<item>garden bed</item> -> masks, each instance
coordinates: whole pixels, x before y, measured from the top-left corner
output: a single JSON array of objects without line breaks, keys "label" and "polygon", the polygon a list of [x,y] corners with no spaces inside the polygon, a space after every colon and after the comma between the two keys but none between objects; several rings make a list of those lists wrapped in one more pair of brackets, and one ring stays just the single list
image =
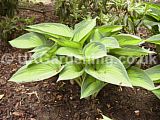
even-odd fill
[{"label": "garden bed", "polygon": [[[18,84],[7,81],[11,76],[21,65],[18,64],[18,57],[16,57],[11,65],[0,64],[1,69],[0,74],[1,79],[0,88],[0,95],[4,95],[0,101],[0,119],[3,120],[9,120],[7,119],[14,120],[95,120],[101,117],[100,112],[116,120],[159,120],[160,116],[160,102],[158,98],[157,98],[151,93],[145,90],[138,88],[133,89],[127,88],[123,88],[117,87],[113,85],[109,85],[103,89],[95,99],[89,100],[84,99],[80,100],[79,92],[80,90],[78,86],[73,86],[68,82],[64,82],[56,83],[56,77],[41,82],[22,84]],[[9,53],[15,56],[18,56],[18,54],[25,55],[25,51],[20,50],[12,48],[4,48],[0,45],[0,56],[2,56]]]},{"label": "garden bed", "polygon": [[[98,95],[97,98],[91,99],[90,100],[82,99],[80,101],[80,89],[78,85],[73,85],[69,82],[56,82],[57,78],[55,77],[39,82],[32,83],[18,84],[11,82],[6,81],[23,65],[18,62],[20,58],[24,62],[26,54],[28,59],[30,55],[26,50],[21,50],[10,47],[0,43],[0,58],[3,58],[4,55],[9,55],[14,56],[14,60],[10,63],[1,63],[0,66],[1,70],[0,71],[0,120],[93,120],[97,120],[101,118],[101,114],[105,115],[116,120],[160,120],[160,100],[153,95],[152,93],[140,88],[128,88],[111,85],[106,86]],[[22,17],[29,17],[36,16],[35,23],[56,21],[57,18],[50,13],[44,16],[40,13],[34,13],[33,11],[23,10],[25,11],[20,11],[19,16]],[[39,5],[34,7],[38,9]],[[45,7],[44,5],[40,5],[41,7]],[[50,9],[50,6],[47,8]],[[21,58],[18,57],[21,56]]]}]

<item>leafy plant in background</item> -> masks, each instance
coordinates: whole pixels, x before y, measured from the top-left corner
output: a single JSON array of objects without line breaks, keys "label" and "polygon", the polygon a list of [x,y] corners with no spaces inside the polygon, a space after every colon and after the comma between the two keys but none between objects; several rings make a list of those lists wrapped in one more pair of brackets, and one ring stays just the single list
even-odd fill
[{"label": "leafy plant in background", "polygon": [[143,2],[145,1],[138,0],[140,1],[130,0],[87,0],[89,1],[81,0],[56,0],[55,3],[55,7],[56,15],[60,17],[61,22],[63,22],[67,24],[73,26],[69,23],[76,23],[82,20],[88,16],[95,17],[93,16],[98,16],[98,24],[100,25],[104,24],[109,25],[123,25],[123,31],[126,33],[131,33],[137,35],[140,27],[144,26],[144,24],[148,28],[154,28],[156,33],[159,23],[155,22],[159,16],[159,5],[148,3]]},{"label": "leafy plant in background", "polygon": [[0,16],[3,16],[14,17],[18,4],[18,0],[0,0]]},{"label": "leafy plant in background", "polygon": [[31,32],[26,34],[25,34],[9,42],[14,47],[25,49],[30,49],[35,48],[30,52],[34,53],[31,60],[27,62],[27,64],[17,71],[10,79],[10,80],[18,83],[40,81],[51,77],[59,74],[58,81],[75,80],[81,88],[81,98],[85,98],[92,95],[96,95],[103,87],[110,83],[116,85],[129,87],[138,86],[146,89],[151,91],[159,97],[160,95],[159,88],[153,84],[160,79],[160,67],[159,65],[149,69],[143,70],[133,64],[128,64],[125,59],[122,60],[118,57],[123,56],[127,57],[131,56],[136,59],[142,56],[145,56],[149,54],[154,54],[154,52],[142,48],[138,45],[145,42],[157,44],[160,44],[160,37],[154,36],[145,40],[133,35],[119,33],[122,27],[123,26],[111,26],[105,25],[96,27],[96,19],[87,19],[75,25],[73,29],[63,24],[57,23],[45,23],[29,26],[27,30]]},{"label": "leafy plant in background", "polygon": [[160,32],[160,5],[158,4],[149,3],[145,3],[148,10],[146,14],[145,18],[143,22],[146,27],[150,30],[152,30],[150,31],[154,34],[159,34]]},{"label": "leafy plant in background", "polygon": [[103,12],[107,12],[106,5],[107,0],[56,0],[55,3],[55,7],[56,15],[59,16],[61,21],[66,23],[70,25],[70,23],[76,23],[80,21],[89,16],[95,17],[93,16],[98,16]]},{"label": "leafy plant in background", "polygon": [[123,25],[124,27],[124,31],[127,32],[136,34],[137,32],[137,30],[141,23],[141,20],[145,14],[145,7],[142,3],[142,2],[129,1],[125,0],[90,0],[86,1],[82,0],[70,0],[72,1],[64,0],[56,0],[55,3],[56,1],[55,7],[56,5],[56,12],[57,16],[60,16],[61,21],[65,21],[65,23],[75,23],[80,21],[88,16],[93,16],[91,17],[98,16],[99,20],[98,24],[117,25]]},{"label": "leafy plant in background", "polygon": [[0,34],[1,32],[0,36],[0,40],[7,41],[15,38],[16,36],[16,31],[18,35],[18,32],[20,32],[24,31],[25,26],[28,25],[32,24],[34,20],[34,18],[28,18],[26,19],[25,17],[25,19],[17,17],[10,18],[6,17],[3,17],[0,21]]}]

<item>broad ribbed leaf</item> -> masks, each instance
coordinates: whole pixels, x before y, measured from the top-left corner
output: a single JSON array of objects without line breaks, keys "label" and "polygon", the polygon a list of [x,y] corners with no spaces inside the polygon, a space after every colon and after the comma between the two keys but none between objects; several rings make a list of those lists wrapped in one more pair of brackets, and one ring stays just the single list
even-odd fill
[{"label": "broad ribbed leaf", "polygon": [[39,30],[31,28],[26,28],[28,29],[24,29],[27,31],[41,34],[45,35],[46,38],[49,38],[51,36],[58,39],[59,38],[63,37],[62,36],[56,35],[55,34],[46,32]]},{"label": "broad ribbed leaf", "polygon": [[90,60],[92,60],[104,57],[104,55],[105,57],[107,53],[106,50],[105,46],[101,43],[97,42],[92,42],[88,44],[84,47],[83,52],[83,53],[85,57],[85,59]]},{"label": "broad ribbed leaf", "polygon": [[77,78],[81,76],[84,72],[84,71],[83,67],[79,64],[71,63],[70,63],[66,64],[66,65],[59,75],[58,81],[65,80],[69,80]]},{"label": "broad ribbed leaf", "polygon": [[72,48],[68,47],[60,47],[56,52],[57,55],[65,55],[70,57],[74,57],[79,59],[83,59],[83,54],[81,50],[79,49]]},{"label": "broad ribbed leaf", "polygon": [[19,83],[30,82],[39,81],[50,78],[50,77],[54,76],[60,72],[63,68],[60,63],[61,62],[54,62],[56,63],[48,62],[47,63],[35,64],[32,65],[28,67],[23,67],[23,69],[21,69],[11,77],[9,81],[11,81]]},{"label": "broad ribbed leaf", "polygon": [[104,86],[105,85],[104,82],[97,80],[94,78],[90,76],[87,76],[87,78],[83,80],[83,82],[81,88],[81,99],[84,98],[88,97],[94,94],[99,92]]},{"label": "broad ribbed leaf", "polygon": [[95,29],[95,30],[92,37],[92,41],[100,41],[102,38],[103,37],[101,33],[100,33],[98,29]]},{"label": "broad ribbed leaf", "polygon": [[150,51],[137,46],[124,46],[121,48],[111,49],[109,52],[112,54],[122,56],[132,56],[139,57],[145,55],[151,54],[152,53],[156,53],[151,51]]},{"label": "broad ribbed leaf", "polygon": [[101,63],[98,63],[94,65],[88,65],[85,70],[88,74],[99,80],[109,83],[117,85],[124,86],[132,87],[131,83],[125,68],[121,62],[120,60],[113,56],[108,55],[108,56],[104,58],[106,59],[102,59]]},{"label": "broad ribbed leaf", "polygon": [[104,44],[107,49],[112,48],[120,48],[118,41],[113,37],[106,37],[102,38],[99,42],[103,44]]},{"label": "broad ribbed leaf", "polygon": [[39,46],[30,51],[28,51],[32,53],[33,51],[33,53],[37,52],[41,52],[46,51],[50,49],[50,46],[49,46],[43,45],[45,46]]},{"label": "broad ribbed leaf", "polygon": [[149,77],[150,77],[152,81],[159,81],[160,79],[160,65],[159,65],[152,67],[146,70],[145,71]]},{"label": "broad ribbed leaf", "polygon": [[137,36],[132,35],[128,34],[118,34],[120,35],[116,35],[112,36],[115,37],[118,41],[120,45],[120,46],[127,45],[137,45],[141,43],[142,41],[142,39]]},{"label": "broad ribbed leaf", "polygon": [[61,39],[49,38],[54,41],[59,45],[65,47],[77,48],[81,48],[82,47],[80,43],[73,41],[68,40],[70,39],[60,38]]},{"label": "broad ribbed leaf", "polygon": [[57,23],[43,23],[39,24],[28,26],[29,28],[34,29],[38,31],[43,31],[41,32],[48,33],[50,35],[54,34],[52,35],[55,36],[53,35],[58,35],[66,37],[73,37],[73,30],[72,30],[67,26],[63,24]]},{"label": "broad ribbed leaf", "polygon": [[36,33],[28,33],[26,34],[25,34],[11,41],[8,42],[13,46],[13,47],[25,49],[29,49],[43,45],[46,43],[46,40],[44,36]]},{"label": "broad ribbed leaf", "polygon": [[160,34],[156,35],[155,35],[147,39],[146,42],[152,43],[160,45]]},{"label": "broad ribbed leaf", "polygon": [[40,63],[42,63],[53,59],[54,57],[55,59],[55,52],[57,49],[57,45],[56,44],[50,47],[40,47],[31,51],[31,52],[35,52],[34,51],[36,52],[32,55],[30,60],[26,62],[26,66],[33,65],[31,64],[37,63],[35,64]]},{"label": "broad ribbed leaf", "polygon": [[154,87],[155,87],[153,82],[146,73],[142,70],[136,67],[131,67],[131,68],[127,70],[129,77],[133,86],[136,86],[141,87],[145,89],[150,90],[154,89]]},{"label": "broad ribbed leaf", "polygon": [[114,32],[118,31],[122,29],[122,26],[116,25],[105,25],[103,26],[97,27],[97,28],[102,35],[104,35],[109,32]]},{"label": "broad ribbed leaf", "polygon": [[96,25],[96,19],[88,19],[83,21],[77,25],[76,26],[74,32],[74,34],[73,41],[80,42],[86,35],[92,31],[92,30]]}]

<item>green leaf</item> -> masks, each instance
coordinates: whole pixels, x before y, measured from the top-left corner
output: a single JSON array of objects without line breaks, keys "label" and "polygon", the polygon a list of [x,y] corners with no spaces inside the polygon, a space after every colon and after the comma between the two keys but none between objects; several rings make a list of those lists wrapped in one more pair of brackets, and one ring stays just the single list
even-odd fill
[{"label": "green leaf", "polygon": [[105,82],[117,85],[132,87],[131,83],[125,68],[121,62],[120,60],[113,56],[107,55],[104,60],[103,58],[102,61],[98,60],[102,63],[98,63],[93,66],[94,65],[88,65],[85,70],[86,72],[87,73],[97,79]]},{"label": "green leaf", "polygon": [[96,59],[101,58],[107,55],[106,49],[104,45],[98,42],[92,42],[88,44],[84,47],[83,52],[84,55],[86,60],[92,60]]},{"label": "green leaf", "polygon": [[152,43],[160,45],[160,34],[156,35],[155,35],[147,39],[146,42]]},{"label": "green leaf", "polygon": [[104,35],[109,32],[114,32],[118,31],[122,29],[122,26],[116,25],[105,25],[103,26],[97,27],[97,28],[102,35]]},{"label": "green leaf", "polygon": [[84,98],[88,97],[96,93],[97,93],[105,86],[104,82],[97,80],[94,78],[90,76],[87,76],[87,78],[83,80],[81,88],[81,99]]},{"label": "green leaf", "polygon": [[82,49],[78,49],[67,47],[60,47],[56,52],[57,55],[65,55],[70,57],[74,57],[79,59],[83,59],[83,54],[81,50]]},{"label": "green leaf", "polygon": [[19,83],[29,82],[40,81],[46,79],[47,79],[58,74],[63,68],[63,66],[61,66],[60,62],[55,61],[55,63],[51,62],[44,63],[38,64],[34,64],[28,67],[24,67],[18,71],[11,77],[9,81],[11,81]]},{"label": "green leaf", "polygon": [[41,34],[45,35],[46,38],[49,38],[51,36],[58,39],[59,38],[63,36],[54,35],[56,34],[49,33],[39,30],[31,28],[27,28],[29,29],[24,29],[27,31]]},{"label": "green leaf", "polygon": [[92,36],[92,41],[100,41],[102,38],[103,37],[101,33],[100,33],[98,29],[95,29],[94,34]]},{"label": "green leaf", "polygon": [[65,80],[70,80],[80,77],[84,72],[84,70],[82,66],[78,64],[72,63],[67,63],[64,68],[59,75],[58,81]]},{"label": "green leaf", "polygon": [[96,25],[96,19],[88,19],[83,21],[77,25],[76,26],[74,32],[74,34],[73,41],[80,42],[86,35],[92,31],[92,30]]},{"label": "green leaf", "polygon": [[39,52],[48,51],[50,48],[50,46],[49,46],[43,45],[45,46],[39,46],[30,51],[28,51],[32,53],[33,52],[34,53]]},{"label": "green leaf", "polygon": [[159,98],[160,100],[160,86],[157,87],[151,91],[158,97],[156,98]]},{"label": "green leaf", "polygon": [[45,47],[43,46],[42,48],[42,46],[35,49],[30,52],[34,52],[34,51],[36,52],[32,55],[30,60],[26,62],[26,66],[33,65],[31,64],[37,63],[35,64],[40,63],[42,63],[53,59],[54,57],[55,59],[55,53],[57,49],[58,45],[57,47],[57,44],[52,45],[54,46],[49,47]]},{"label": "green leaf", "polygon": [[147,2],[144,4],[146,4],[149,9],[150,7],[150,10],[148,10],[147,15],[151,16],[158,21],[160,21],[160,5],[159,4],[155,4]]},{"label": "green leaf", "polygon": [[160,65],[159,65],[152,67],[144,71],[148,74],[147,75],[152,79],[152,81],[156,82],[154,81],[159,81],[160,79]]},{"label": "green leaf", "polygon": [[104,44],[107,49],[112,48],[120,48],[118,41],[113,37],[106,37],[102,38],[99,42],[103,44]]},{"label": "green leaf", "polygon": [[68,40],[68,39],[63,38],[57,39],[53,38],[49,38],[54,41],[59,45],[65,47],[77,48],[81,48],[82,47],[80,43],[73,41]]},{"label": "green leaf", "polygon": [[142,39],[137,36],[132,35],[128,34],[120,34],[112,36],[115,37],[118,41],[120,45],[120,46],[127,45],[137,45],[141,43],[142,41],[143,43]]},{"label": "green leaf", "polygon": [[72,30],[67,26],[63,24],[57,23],[43,23],[39,24],[28,26],[28,28],[33,29],[39,31],[43,31],[41,32],[48,33],[50,35],[54,35],[52,36],[57,35],[67,37],[73,37],[73,30]]},{"label": "green leaf", "polygon": [[11,41],[8,42],[12,45],[11,46],[18,48],[26,49],[30,49],[36,47],[44,45],[46,42],[46,40],[44,36],[36,33],[29,33],[25,34]]},{"label": "green leaf", "polygon": [[154,87],[155,87],[153,82],[146,73],[142,70],[136,67],[131,67],[131,68],[127,70],[129,77],[133,86],[136,86],[141,87],[145,89],[150,90],[154,89]]},{"label": "green leaf", "polygon": [[122,48],[118,48],[112,49],[109,51],[110,54],[122,56],[130,56],[139,57],[145,55],[151,54],[152,53],[156,53],[151,51],[150,51],[137,46],[133,46],[129,45],[131,46],[123,46]]},{"label": "green leaf", "polygon": [[159,31],[160,33],[160,23],[159,22],[155,22],[150,20],[143,20],[143,24],[149,29],[152,30],[152,27],[157,26],[158,26],[158,30],[157,33]]}]

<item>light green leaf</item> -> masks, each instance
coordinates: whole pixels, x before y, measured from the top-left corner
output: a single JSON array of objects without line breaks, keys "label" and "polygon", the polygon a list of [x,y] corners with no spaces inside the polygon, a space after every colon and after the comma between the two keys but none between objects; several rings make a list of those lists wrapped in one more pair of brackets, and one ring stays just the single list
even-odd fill
[{"label": "light green leaf", "polygon": [[34,51],[36,52],[32,55],[30,60],[26,62],[27,67],[28,66],[31,65],[35,63],[37,64],[38,63],[42,63],[53,59],[54,57],[55,59],[55,53],[57,49],[57,44],[54,45],[50,47],[40,47],[31,51],[34,52]]},{"label": "light green leaf", "polygon": [[44,46],[46,45],[43,46],[39,46],[28,52],[34,53],[39,52],[48,51],[50,48],[50,46]]},{"label": "light green leaf", "polygon": [[149,29],[152,30],[153,25],[154,26],[158,26],[159,32],[160,30],[160,22],[156,22],[149,20],[143,20],[143,24]]},{"label": "light green leaf", "polygon": [[102,61],[99,60],[101,63],[98,64],[98,63],[93,66],[94,65],[88,65],[85,70],[88,74],[99,80],[109,83],[117,85],[124,86],[132,87],[131,83],[125,68],[119,59],[113,56],[109,55],[106,55],[108,56],[104,58],[106,59],[102,59]]},{"label": "light green leaf", "polygon": [[147,39],[146,42],[152,43],[160,45],[160,34],[156,35],[155,35]]},{"label": "light green leaf", "polygon": [[155,87],[153,82],[146,73],[142,70],[136,67],[132,67],[127,70],[127,71],[130,79],[133,86],[136,86],[141,87],[145,89],[150,90],[154,89],[154,87]]},{"label": "light green leaf", "polygon": [[74,57],[79,59],[83,59],[83,54],[81,50],[82,49],[78,49],[67,47],[60,47],[56,52],[57,55],[65,55],[70,57]]},{"label": "light green leaf", "polygon": [[147,75],[151,78],[151,80],[155,82],[160,80],[160,65],[159,65],[152,67],[144,71],[148,74]]},{"label": "light green leaf", "polygon": [[29,52],[34,52],[31,57],[32,59],[36,59],[41,57],[46,54],[47,54],[47,53],[51,48],[52,47],[47,47],[42,46],[38,47],[34,49],[31,51]]},{"label": "light green leaf", "polygon": [[160,100],[160,86],[157,87],[151,91],[158,97],[156,98],[159,98]]},{"label": "light green leaf", "polygon": [[145,55],[151,54],[152,53],[156,53],[151,51],[150,51],[146,49],[144,49],[140,47],[136,46],[130,46],[132,45],[128,46],[124,46],[121,48],[119,48],[111,49],[109,52],[114,55],[129,56],[139,57]]},{"label": "light green leaf", "polygon": [[80,43],[73,41],[68,40],[70,39],[60,38],[61,39],[49,38],[54,41],[59,45],[65,47],[77,48],[81,48],[82,47]]},{"label": "light green leaf", "polygon": [[103,37],[101,33],[100,33],[98,29],[95,29],[95,30],[92,37],[92,41],[100,41],[102,38]]},{"label": "light green leaf", "polygon": [[144,41],[140,38],[140,37],[128,34],[120,34],[112,36],[115,37],[118,41],[120,45],[120,46],[127,45],[137,45],[141,43],[142,42]]},{"label": "light green leaf", "polygon": [[97,27],[97,28],[102,35],[104,35],[109,32],[114,32],[118,31],[122,29],[122,26],[118,25],[105,25],[103,26]]},{"label": "light green leaf", "polygon": [[28,67],[24,67],[18,71],[11,77],[9,81],[11,81],[19,83],[29,82],[40,81],[46,79],[47,79],[58,74],[63,68],[63,66],[61,66],[60,62],[54,62],[56,63],[50,62],[46,62],[48,63],[34,64]]},{"label": "light green leaf", "polygon": [[160,5],[158,4],[151,3],[149,2],[144,3],[146,4],[149,9],[150,7],[150,10],[148,10],[147,15],[151,16],[152,17],[158,21],[160,21]]},{"label": "light green leaf", "polygon": [[92,60],[96,59],[101,58],[107,55],[106,49],[104,45],[98,42],[92,42],[88,44],[84,47],[83,52],[84,55],[86,60]]},{"label": "light green leaf", "polygon": [[107,49],[112,48],[120,48],[118,41],[113,37],[105,37],[101,39],[100,42],[100,43],[104,44]]},{"label": "light green leaf", "polygon": [[73,41],[80,42],[86,35],[92,31],[92,30],[96,25],[96,19],[88,19],[83,21],[77,25],[76,26],[74,32],[74,34]]},{"label": "light green leaf", "polygon": [[39,31],[43,31],[45,33],[49,33],[47,34],[52,35],[53,33],[53,36],[56,35],[67,37],[73,37],[73,30],[72,30],[67,26],[63,24],[57,23],[42,23],[40,24],[39,24],[28,26],[28,28],[33,29]]},{"label": "light green leaf", "polygon": [[24,29],[27,31],[41,34],[45,35],[46,38],[49,38],[51,36],[58,39],[59,38],[63,37],[62,36],[54,35],[56,34],[46,32],[39,30],[31,28],[26,28],[28,29]]},{"label": "light green leaf", "polygon": [[96,93],[97,93],[105,86],[104,82],[97,80],[94,78],[90,76],[87,76],[87,78],[83,80],[81,88],[81,99],[84,98],[88,97]]},{"label": "light green leaf", "polygon": [[70,63],[66,64],[66,65],[59,75],[58,81],[65,80],[69,80],[77,78],[81,76],[84,72],[84,70],[82,66],[78,64],[73,63]]},{"label": "light green leaf", "polygon": [[11,41],[8,42],[12,45],[11,46],[18,48],[27,49],[29,49],[43,45],[46,43],[46,40],[44,36],[36,33],[28,33],[26,34],[25,34]]}]

